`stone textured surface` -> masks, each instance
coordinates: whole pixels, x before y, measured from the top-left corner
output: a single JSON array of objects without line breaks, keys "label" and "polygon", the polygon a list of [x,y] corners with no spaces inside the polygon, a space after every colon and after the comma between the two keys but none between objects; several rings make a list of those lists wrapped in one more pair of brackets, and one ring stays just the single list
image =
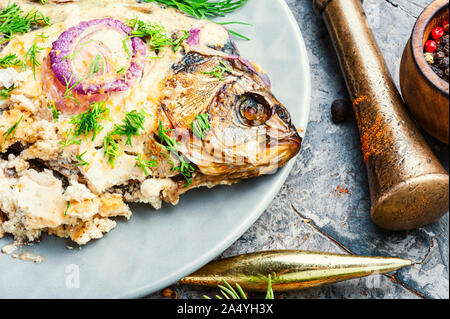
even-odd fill
[{"label": "stone textured surface", "polygon": [[[328,286],[276,295],[281,298],[449,298],[448,231],[448,214],[436,223],[414,231],[395,233],[386,232],[374,225],[369,218],[370,202],[366,173],[361,153],[359,138],[355,121],[334,125],[331,120],[330,105],[336,98],[348,98],[346,89],[336,57],[323,22],[313,14],[311,0],[286,0],[297,20],[305,40],[311,65],[313,88],[310,121],[301,154],[283,188],[263,215],[243,236],[218,258],[256,251],[278,249],[302,249],[362,255],[394,256],[413,259],[414,265],[389,275],[382,275],[353,280]],[[368,19],[394,79],[398,86],[398,70],[403,49],[416,19],[423,9],[432,0],[365,0],[364,6]],[[214,296],[218,289],[198,288],[176,284],[169,288],[176,290],[178,298],[200,298],[204,295]],[[425,135],[432,148],[447,170],[449,165],[449,147]],[[336,193],[337,187],[348,188],[349,194]],[[147,298],[163,298],[159,291]]]}]

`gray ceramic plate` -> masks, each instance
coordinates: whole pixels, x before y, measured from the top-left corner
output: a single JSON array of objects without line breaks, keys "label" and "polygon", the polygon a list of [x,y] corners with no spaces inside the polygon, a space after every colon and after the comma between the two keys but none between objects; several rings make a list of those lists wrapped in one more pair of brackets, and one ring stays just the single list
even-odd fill
[{"label": "gray ceramic plate", "polygon": [[[0,298],[96,298],[139,297],[164,288],[196,270],[213,259],[233,243],[252,225],[273,199],[284,182],[293,164],[292,160],[288,165],[273,175],[245,181],[232,187],[218,187],[210,190],[202,189],[192,191],[182,197],[178,206],[174,207],[167,205],[155,212],[147,206],[132,206],[133,215],[130,221],[119,221],[116,228],[100,240],[91,242],[81,248],[67,249],[68,241],[50,236],[44,236],[41,243],[26,249],[45,257],[45,261],[40,264],[16,260],[6,255],[0,255]],[[250,23],[251,27],[234,26],[234,30],[244,32],[252,41],[236,41],[242,55],[252,61],[258,62],[271,77],[274,93],[288,108],[297,127],[304,131],[307,125],[310,103],[310,71],[305,46],[297,24],[284,0],[250,0],[244,8],[226,17],[223,21],[244,21]],[[0,248],[13,240],[10,236],[0,240]]]}]

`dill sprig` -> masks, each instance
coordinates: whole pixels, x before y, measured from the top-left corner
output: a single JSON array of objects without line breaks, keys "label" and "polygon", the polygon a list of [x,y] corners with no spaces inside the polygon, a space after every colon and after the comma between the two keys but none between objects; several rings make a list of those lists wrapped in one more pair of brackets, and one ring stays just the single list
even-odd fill
[{"label": "dill sprig", "polygon": [[171,138],[167,133],[173,131],[173,130],[164,128],[161,121],[160,120],[158,130],[158,134],[160,141],[164,144],[163,146],[169,151],[177,151],[177,146],[178,142]]},{"label": "dill sprig", "polygon": [[116,71],[116,74],[122,74],[124,75],[123,77],[126,85],[127,83],[128,85],[128,69],[125,67],[123,67]]},{"label": "dill sprig", "polygon": [[122,38],[122,43],[125,51],[128,57],[131,58],[132,54],[130,50],[126,41],[129,39],[127,38],[123,39]]},{"label": "dill sprig", "polygon": [[156,2],[172,7],[174,7],[191,15],[197,18],[202,19],[209,17],[211,18],[218,17],[222,17],[226,15],[224,14],[230,13],[239,8],[243,6],[248,0],[225,0],[221,1],[199,0],[144,0],[144,2]]},{"label": "dill sprig", "polygon": [[[99,73],[100,69],[104,71],[105,69],[105,61],[103,57],[99,54],[97,54],[94,58],[90,66],[88,74],[88,77],[90,77],[95,74],[98,73]],[[100,63],[102,63],[101,69],[100,67]]]},{"label": "dill sprig", "polygon": [[[223,25],[236,24],[248,26],[250,26],[252,25],[247,23],[234,21],[228,22],[224,22],[220,23],[212,21],[213,22],[220,25],[225,26]],[[249,41],[250,39],[250,38],[239,33],[235,31],[231,30],[227,28],[227,29],[229,33],[246,40]]]},{"label": "dill sprig", "polygon": [[9,88],[4,88],[0,90],[0,100],[4,100],[10,97],[11,96],[11,92],[17,87],[14,85],[13,85]]},{"label": "dill sprig", "polygon": [[139,135],[139,129],[144,129],[143,125],[145,121],[146,116],[150,115],[143,110],[137,112],[136,110],[126,113],[125,117],[122,124],[115,124],[115,128],[112,134],[115,135],[123,135],[127,136],[126,144],[132,146],[131,137]]},{"label": "dill sprig", "polygon": [[60,145],[60,148],[64,148],[75,144],[80,145],[81,143],[81,139],[76,139],[75,137],[72,129],[68,129],[67,131],[66,129],[66,139],[65,141],[61,141],[57,144]]},{"label": "dill sprig", "polygon": [[190,163],[185,161],[184,157],[181,155],[179,155],[179,159],[180,163],[179,166],[174,167],[173,166],[172,171],[179,171],[182,176],[187,180],[187,182],[184,187],[187,187],[193,182],[192,175],[195,171],[195,167]]},{"label": "dill sprig", "polygon": [[67,205],[64,213],[64,216],[67,216],[67,213],[70,207],[71,203],[70,201],[67,201]]},{"label": "dill sprig", "polygon": [[36,39],[32,45],[27,51],[24,56],[24,61],[22,67],[22,68],[26,70],[28,65],[29,63],[33,69],[34,79],[36,79],[36,67],[40,65],[40,63],[37,59],[36,55],[40,53],[43,49],[37,45]]},{"label": "dill sprig", "polygon": [[81,162],[75,165],[80,167],[89,165],[90,164],[81,157],[87,153],[87,151],[86,151],[81,154],[76,156],[76,158]]},{"label": "dill sprig", "polygon": [[[190,15],[199,19],[205,19],[209,18],[222,17],[231,12],[243,6],[248,0],[225,0],[221,1],[207,0],[144,0],[144,2],[156,2],[172,7],[176,8]],[[246,40],[250,40],[249,38],[232,30],[227,30],[232,34],[242,38]],[[249,25],[242,22],[225,22],[223,23],[217,23],[221,25],[232,24],[236,24]]]},{"label": "dill sprig", "polygon": [[14,66],[18,66],[22,65],[22,61],[18,59],[17,55],[15,54],[11,54],[11,53],[1,58],[0,59],[0,67],[4,69],[7,68]]},{"label": "dill sprig", "polygon": [[153,50],[158,50],[165,46],[172,45],[172,40],[167,36],[165,28],[161,25],[156,23],[146,22],[140,20],[136,17],[135,19],[128,20],[127,23],[133,30],[131,31],[131,35],[135,37],[147,38],[148,43],[152,46]]},{"label": "dill sprig", "polygon": [[145,22],[136,18],[127,20],[127,24],[133,29],[131,32],[131,36],[137,37],[146,38],[147,43],[150,44],[153,50],[157,51],[164,47],[169,46],[173,46],[174,52],[177,52],[182,42],[187,39],[190,35],[187,31],[183,30],[184,34],[179,39],[174,40],[168,36],[166,30],[162,25],[155,23],[149,22]]},{"label": "dill sprig", "polygon": [[155,161],[148,160],[144,160],[141,155],[142,154],[138,154],[136,158],[136,162],[135,166],[137,167],[137,166],[141,167],[145,175],[146,176],[150,175],[149,174],[147,170],[148,167],[154,167],[158,166],[157,162]]},{"label": "dill sprig", "polygon": [[225,61],[220,61],[220,64],[215,66],[213,70],[209,72],[201,72],[201,73],[215,76],[221,80],[222,81],[224,81],[224,77],[223,76],[225,72],[232,73],[232,70],[223,62]]},{"label": "dill sprig", "polygon": [[182,42],[190,37],[189,31],[183,30],[184,35],[177,39],[172,42],[174,52],[177,52],[179,48],[180,47]]},{"label": "dill sprig", "polygon": [[[222,281],[224,285],[218,285],[218,289],[219,287],[222,295],[223,296],[217,295],[216,296],[217,299],[247,299],[247,295],[246,294],[238,283],[236,283],[236,287],[237,291],[224,279],[222,279]],[[272,287],[272,281],[271,276],[269,273],[268,280],[268,285],[267,292],[265,298],[265,299],[269,300],[270,299],[274,299],[274,295]],[[205,295],[204,298],[207,299],[211,299],[211,298]]]},{"label": "dill sprig", "polygon": [[208,114],[199,114],[196,118],[192,123],[191,125],[190,125],[194,135],[195,135],[201,139],[204,139],[206,135],[209,131],[212,128],[208,118]]},{"label": "dill sprig", "polygon": [[17,128],[22,120],[23,119],[23,115],[22,115],[17,122],[10,127],[3,135],[5,137],[4,141],[6,141],[11,134],[11,139],[13,139],[15,135]]},{"label": "dill sprig", "polygon": [[195,167],[190,163],[186,161],[183,155],[178,154],[178,150],[177,146],[179,143],[170,137],[167,133],[174,130],[166,129],[162,126],[161,120],[159,123],[158,134],[160,141],[166,145],[162,145],[166,150],[173,153],[177,155],[180,164],[177,167],[171,156],[165,153],[160,153],[166,157],[167,157],[172,166],[172,171],[179,171],[182,176],[187,180],[185,187],[187,187],[193,182],[192,175],[195,171]]},{"label": "dill sprig", "polygon": [[126,67],[124,67],[120,68],[120,69],[116,71],[116,74],[120,74],[124,72],[126,69]]},{"label": "dill sprig", "polygon": [[67,81],[67,79],[68,78],[64,77],[66,82],[66,86],[64,94],[63,93],[63,98],[67,98],[72,100],[77,104],[80,106],[80,104],[73,95],[73,94],[72,90],[81,82],[88,76],[86,75],[85,77],[81,78],[76,82],[72,85],[70,85],[71,82],[74,75],[73,72]]},{"label": "dill sprig", "polygon": [[28,12],[29,13],[24,14],[21,8],[17,4],[13,3],[9,3],[7,7],[1,10],[0,11],[0,33],[4,38],[2,42],[8,41],[12,38],[15,33],[19,33],[23,34],[31,31],[32,25],[39,24],[50,25],[50,19],[42,14],[43,13],[35,8]]},{"label": "dill sprig", "polygon": [[108,133],[104,138],[103,144],[104,150],[104,156],[108,156],[108,161],[114,168],[115,160],[119,155],[120,157],[120,148],[117,141],[113,136],[112,133]]},{"label": "dill sprig", "polygon": [[99,132],[103,129],[103,126],[97,121],[107,119],[109,115],[109,108],[105,107],[105,101],[99,102],[92,102],[88,110],[82,113],[72,116],[70,123],[74,125],[74,137],[78,137],[84,135],[87,139],[89,132],[92,132],[92,141],[94,141]]},{"label": "dill sprig", "polygon": [[160,153],[164,156],[167,157],[167,158],[169,162],[172,166],[171,170],[172,172],[179,171],[180,175],[182,175],[186,180],[187,181],[184,187],[187,187],[193,182],[192,175],[195,171],[195,167],[190,163],[185,160],[183,155],[181,155],[177,154],[179,162],[179,164],[177,167],[171,156],[165,153]]},{"label": "dill sprig", "polygon": [[82,51],[84,46],[94,41],[92,40],[90,40],[85,42],[81,44],[78,50],[73,52],[73,53],[67,55],[62,58],[61,61],[65,61],[63,60],[67,59],[71,61]]},{"label": "dill sprig", "polygon": [[47,107],[52,111],[53,117],[53,118],[55,121],[59,119],[59,112],[55,105],[55,103],[52,99]]}]

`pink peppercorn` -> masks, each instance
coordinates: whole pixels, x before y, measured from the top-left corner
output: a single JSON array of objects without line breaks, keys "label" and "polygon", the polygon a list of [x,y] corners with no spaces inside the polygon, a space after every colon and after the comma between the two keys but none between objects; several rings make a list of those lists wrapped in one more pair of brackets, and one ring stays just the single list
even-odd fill
[{"label": "pink peppercorn", "polygon": [[441,38],[445,33],[443,28],[441,27],[437,27],[433,29],[431,34],[434,39],[437,40]]},{"label": "pink peppercorn", "polygon": [[435,51],[436,51],[437,47],[437,46],[436,42],[432,40],[428,40],[425,44],[425,48],[426,52],[430,52],[431,53]]}]

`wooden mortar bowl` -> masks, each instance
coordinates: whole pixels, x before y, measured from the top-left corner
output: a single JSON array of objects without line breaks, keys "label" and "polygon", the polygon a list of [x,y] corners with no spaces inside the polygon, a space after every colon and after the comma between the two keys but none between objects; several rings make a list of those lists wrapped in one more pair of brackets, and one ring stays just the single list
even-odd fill
[{"label": "wooden mortar bowl", "polygon": [[449,83],[442,79],[434,72],[426,61],[424,55],[424,47],[425,43],[429,38],[431,31],[436,27],[442,25],[443,20],[449,20],[449,4],[448,0],[435,0],[426,8],[419,17],[413,29],[411,37],[406,46],[403,55],[400,68],[400,84],[403,97],[407,106],[415,118],[419,123],[430,135],[449,145]]}]

